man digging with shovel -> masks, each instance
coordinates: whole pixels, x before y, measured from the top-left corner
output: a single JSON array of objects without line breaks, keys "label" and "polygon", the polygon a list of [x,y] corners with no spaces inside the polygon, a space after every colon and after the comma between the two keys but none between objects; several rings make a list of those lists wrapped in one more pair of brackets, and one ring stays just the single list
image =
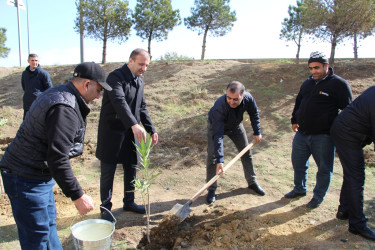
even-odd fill
[{"label": "man digging with shovel", "polygon": [[[214,105],[210,110],[208,114],[207,139],[208,139],[207,152],[207,161],[206,176],[208,181],[219,173],[224,174],[223,168],[224,163],[223,139],[225,134],[232,140],[239,152],[248,145],[247,135],[242,122],[245,111],[249,114],[253,131],[253,138],[256,143],[260,142],[262,138],[260,127],[260,122],[258,110],[255,100],[249,92],[245,91],[244,85],[236,80],[227,85],[226,93],[217,99]],[[248,188],[253,190],[259,195],[264,196],[265,192],[256,181],[256,175],[253,167],[251,150],[248,150],[241,158],[242,163],[246,180],[248,183]],[[216,199],[215,193],[217,186],[216,180],[208,189],[208,193],[206,200],[208,204],[214,203]]]}]

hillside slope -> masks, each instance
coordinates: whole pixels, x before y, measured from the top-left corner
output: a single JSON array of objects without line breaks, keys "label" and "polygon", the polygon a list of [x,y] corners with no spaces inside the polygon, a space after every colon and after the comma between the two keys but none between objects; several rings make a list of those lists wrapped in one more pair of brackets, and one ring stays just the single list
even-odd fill
[{"label": "hillside slope", "polygon": [[[154,248],[169,247],[199,249],[245,249],[254,248],[327,249],[355,248],[372,249],[375,244],[347,232],[347,222],[338,221],[335,217],[342,180],[342,168],[337,158],[331,187],[325,201],[318,209],[310,210],[304,206],[311,198],[315,180],[316,166],[311,159],[308,183],[309,191],[307,196],[294,200],[286,200],[282,196],[293,188],[293,170],[290,162],[291,144],[294,134],[291,130],[290,118],[296,95],[302,82],[308,77],[308,65],[288,63],[284,60],[214,60],[210,61],[172,62],[152,62],[144,77],[146,100],[151,117],[158,131],[160,141],[151,154],[151,166],[163,172],[151,187],[152,228],[156,228],[162,219],[176,203],[183,204],[205,184],[206,138],[206,128],[207,112],[217,98],[225,92],[226,85],[233,80],[241,81],[255,98],[260,111],[263,141],[252,149],[258,181],[268,194],[263,197],[258,196],[247,188],[241,165],[238,161],[219,182],[218,199],[214,206],[210,207],[205,204],[204,193],[192,206],[193,212],[177,229],[159,237],[154,243]],[[14,136],[22,120],[22,91],[20,85],[21,69],[13,69],[0,76],[0,118],[8,119],[7,124],[0,128],[0,156]],[[93,197],[96,204],[100,204],[98,183],[100,170],[99,163],[95,156],[97,127],[101,100],[97,100],[91,105],[92,111],[88,118],[85,152],[83,156],[72,160],[74,171],[85,191]],[[120,166],[116,172],[113,213],[118,220],[113,242],[115,250],[138,246],[145,230],[145,217],[122,211],[122,186],[123,172]],[[361,60],[357,62],[346,60],[336,60],[335,73],[350,81],[355,97],[374,83],[375,60]],[[74,249],[69,226],[76,214],[75,206],[55,187],[59,234],[65,249]],[[15,225],[7,197],[3,195],[0,199],[0,249],[19,249]],[[368,167],[365,194],[365,208],[370,227],[374,228],[375,169]],[[66,82],[72,74],[75,65],[45,67],[50,73],[54,84]],[[226,139],[225,146],[226,163],[237,154],[233,144]],[[372,148],[366,148],[367,164],[373,165],[374,159]],[[121,66],[121,63],[110,63],[103,66],[107,73]],[[249,118],[245,116],[244,123],[250,139],[252,134]],[[99,210],[81,219],[98,216]]]}]

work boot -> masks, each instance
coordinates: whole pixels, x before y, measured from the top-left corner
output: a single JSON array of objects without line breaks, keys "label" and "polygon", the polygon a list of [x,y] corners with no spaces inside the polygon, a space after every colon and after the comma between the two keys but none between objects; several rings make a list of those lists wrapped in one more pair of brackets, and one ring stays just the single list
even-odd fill
[{"label": "work boot", "polygon": [[207,203],[210,204],[214,203],[216,200],[216,198],[215,191],[211,190],[209,190],[207,195],[206,198]]}]

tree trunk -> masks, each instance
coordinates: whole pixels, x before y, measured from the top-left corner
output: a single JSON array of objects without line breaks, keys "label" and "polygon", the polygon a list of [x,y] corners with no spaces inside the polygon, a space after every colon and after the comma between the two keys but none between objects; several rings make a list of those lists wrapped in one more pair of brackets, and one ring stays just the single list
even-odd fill
[{"label": "tree trunk", "polygon": [[148,52],[150,56],[150,60],[152,56],[151,55],[151,42],[152,38],[151,40],[152,34],[152,32],[149,36],[148,41]]},{"label": "tree trunk", "polygon": [[333,37],[331,45],[331,52],[330,56],[329,63],[333,68],[334,66],[334,60],[335,54],[335,50],[337,43],[337,37],[335,33],[333,36]]},{"label": "tree trunk", "polygon": [[106,62],[106,49],[107,39],[105,34],[105,38],[103,40],[103,45],[102,60],[102,64],[105,64]]},{"label": "tree trunk", "polygon": [[355,31],[353,38],[354,36],[354,43],[353,47],[354,53],[354,59],[357,60],[358,58],[358,43],[357,38],[357,34]]},{"label": "tree trunk", "polygon": [[106,53],[107,37],[107,31],[106,33],[108,25],[109,24],[106,24],[103,40],[103,47],[102,60],[102,64],[105,64],[106,62]]},{"label": "tree trunk", "polygon": [[297,48],[296,59],[296,63],[299,64],[299,56],[301,47],[301,43],[303,31],[301,29],[300,31],[298,41]]},{"label": "tree trunk", "polygon": [[210,26],[207,26],[204,33],[203,40],[202,49],[201,60],[204,60],[205,56],[206,40],[206,39],[208,32],[209,28],[208,27]]}]

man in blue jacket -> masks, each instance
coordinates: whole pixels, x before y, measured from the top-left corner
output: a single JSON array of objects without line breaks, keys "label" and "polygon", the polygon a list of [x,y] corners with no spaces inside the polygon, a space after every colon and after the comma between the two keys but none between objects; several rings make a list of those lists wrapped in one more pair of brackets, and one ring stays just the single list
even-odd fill
[{"label": "man in blue jacket", "polygon": [[[225,94],[218,98],[208,113],[208,117],[207,140],[208,140],[207,151],[206,176],[208,181],[213,178],[216,174],[223,174],[224,158],[223,143],[224,135],[227,135],[233,142],[238,150],[240,151],[248,145],[247,135],[242,122],[245,111],[249,114],[253,131],[253,138],[257,143],[261,141],[262,137],[260,127],[260,122],[258,109],[255,101],[252,95],[246,91],[244,85],[237,81],[229,83]],[[241,158],[246,180],[248,184],[249,189],[251,189],[261,196],[265,195],[265,191],[260,187],[256,181],[256,176],[253,165],[251,150],[248,150]],[[217,187],[217,181],[208,188],[206,200],[208,204],[214,203],[216,200],[215,192]]]},{"label": "man in blue jacket", "polygon": [[24,92],[23,99],[23,104],[24,114],[23,119],[25,119],[26,114],[34,100],[43,92],[52,86],[52,82],[49,74],[46,70],[42,69],[39,63],[39,59],[37,54],[29,54],[28,61],[29,65],[22,74],[21,82],[22,88]]},{"label": "man in blue jacket", "polygon": [[367,226],[367,219],[363,212],[363,196],[365,180],[365,164],[363,150],[364,146],[371,143],[375,143],[375,85],[365,91],[341,112],[335,120],[331,128],[331,135],[337,150],[343,169],[343,182],[340,195],[340,203],[336,217],[342,220],[349,219],[349,232],[360,235],[365,238],[375,241],[375,232]]},{"label": "man in blue jacket", "polygon": [[349,84],[342,78],[334,74],[333,69],[329,66],[328,61],[324,54],[317,52],[312,52],[308,61],[308,65],[311,75],[302,85],[296,99],[291,121],[293,131],[296,132],[293,140],[292,151],[292,161],[294,172],[294,189],[285,195],[286,198],[294,198],[306,195],[307,189],[307,172],[309,165],[309,159],[312,154],[318,168],[316,176],[316,184],[313,193],[313,197],[307,205],[308,208],[317,208],[324,199],[329,187],[333,171],[335,148],[332,140],[330,136],[330,128],[332,123],[337,116],[340,110],[343,110],[352,100],[352,93]]}]

